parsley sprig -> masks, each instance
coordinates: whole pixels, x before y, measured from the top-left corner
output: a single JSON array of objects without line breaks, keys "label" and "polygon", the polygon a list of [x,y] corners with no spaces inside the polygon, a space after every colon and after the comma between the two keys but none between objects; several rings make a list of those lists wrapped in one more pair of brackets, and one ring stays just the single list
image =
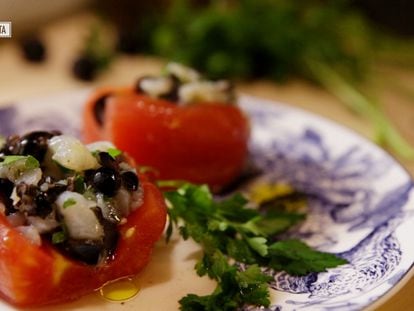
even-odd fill
[{"label": "parsley sprig", "polygon": [[244,305],[268,306],[270,303],[268,285],[271,277],[263,273],[260,267],[269,267],[279,271],[285,271],[293,275],[305,275],[312,272],[321,272],[345,263],[347,261],[332,254],[320,252],[311,248],[297,239],[279,240],[275,239],[275,235],[288,229],[299,221],[304,220],[304,215],[296,212],[286,211],[279,207],[275,210],[269,207],[266,212],[249,207],[248,201],[240,194],[235,194],[225,199],[218,200],[214,199],[208,187],[203,185],[184,184],[176,190],[165,192],[165,196],[169,205],[169,212],[170,220],[167,230],[167,240],[169,240],[174,228],[178,228],[181,235],[185,240],[191,238],[200,245],[203,251],[203,256],[197,263],[195,268],[198,275],[208,277],[217,281],[217,286],[211,295],[200,296],[191,293],[180,300],[181,310],[233,310]]}]

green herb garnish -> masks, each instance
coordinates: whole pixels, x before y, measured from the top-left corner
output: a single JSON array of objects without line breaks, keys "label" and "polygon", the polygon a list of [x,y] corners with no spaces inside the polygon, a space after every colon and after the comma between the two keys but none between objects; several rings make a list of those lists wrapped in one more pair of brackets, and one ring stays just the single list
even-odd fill
[{"label": "green herb garnish", "polygon": [[[223,200],[214,200],[207,186],[198,186],[190,184],[184,184],[175,191],[170,191],[165,193],[169,208],[170,221],[167,230],[167,240],[171,237],[174,227],[178,227],[180,233],[184,239],[191,238],[201,246],[204,253],[202,258],[196,263],[196,271],[201,276],[207,275],[217,281],[217,286],[213,293],[206,296],[188,295],[180,300],[181,310],[233,310],[246,304],[262,306],[268,306],[270,302],[267,282],[271,279],[261,271],[260,267],[270,267],[279,271],[285,271],[293,275],[303,275],[313,272],[319,272],[348,262],[334,255],[321,252],[312,249],[304,243],[293,239],[274,242],[274,235],[286,230],[299,221],[303,219],[304,215],[296,212],[274,211],[266,213],[247,207],[247,200],[239,193]],[[240,270],[234,261],[248,265],[246,270]]]},{"label": "green herb garnish", "polygon": [[8,156],[3,156],[3,160],[0,164],[1,165],[11,165],[21,160],[25,160],[24,167],[27,170],[38,168],[40,165],[37,159],[30,155],[29,156],[13,155],[6,155]]},{"label": "green herb garnish", "polygon": [[301,241],[294,239],[289,239],[276,242],[269,246],[269,267],[270,267],[276,270],[282,270],[294,275],[305,275],[314,272],[324,272],[327,268],[331,268],[347,263],[347,261],[332,254],[316,251]]},{"label": "green herb garnish", "polygon": [[66,235],[65,231],[59,231],[52,234],[52,243],[54,244],[58,244],[62,243],[67,239],[67,235]]},{"label": "green herb garnish", "polygon": [[34,169],[39,167],[40,165],[37,159],[32,156],[28,155],[25,164],[25,168],[28,170]]},{"label": "green herb garnish", "polygon": [[63,204],[63,208],[67,208],[71,206],[76,204],[77,203],[75,199],[72,198],[68,198],[70,199],[65,200]]},{"label": "green herb garnish", "polygon": [[121,154],[122,154],[122,151],[118,149],[114,148],[109,148],[107,151],[108,154],[114,159]]},{"label": "green herb garnish", "polygon": [[371,99],[358,89],[367,78],[376,60],[381,60],[381,55],[393,51],[393,61],[400,61],[406,59],[402,64],[413,63],[412,45],[409,40],[392,39],[386,33],[376,30],[351,1],[346,0],[330,1],[308,1],[304,3],[296,1],[276,0],[209,1],[203,5],[196,5],[190,0],[180,0],[172,2],[157,20],[152,16],[139,21],[141,31],[153,35],[140,37],[147,38],[147,42],[141,42],[141,46],[150,52],[195,68],[211,78],[230,78],[247,81],[253,78],[266,78],[282,82],[286,81],[293,77],[299,77],[319,84],[371,123],[374,129],[374,138],[376,142],[405,158],[414,159],[414,147],[408,143],[382,110],[381,104]]}]

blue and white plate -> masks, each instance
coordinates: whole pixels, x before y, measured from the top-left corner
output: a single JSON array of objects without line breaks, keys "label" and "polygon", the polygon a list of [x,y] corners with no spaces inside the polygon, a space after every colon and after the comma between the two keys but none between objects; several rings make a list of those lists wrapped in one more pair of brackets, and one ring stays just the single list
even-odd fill
[{"label": "blue and white plate", "polygon": [[[280,104],[242,95],[239,103],[252,120],[252,137],[250,145],[251,162],[264,173],[259,178],[271,182],[285,182],[310,196],[309,217],[292,234],[318,249],[334,253],[347,259],[350,263],[323,273],[313,274],[303,277],[292,277],[284,273],[273,273],[272,292],[272,306],[268,310],[360,310],[370,305],[388,293],[409,273],[414,261],[414,247],[412,241],[412,229],[414,225],[414,197],[413,182],[407,172],[383,150],[349,130],[317,116]],[[81,310],[178,310],[178,299],[188,293],[208,294],[214,285],[211,281],[196,276],[193,267],[199,253],[196,245],[190,241],[183,242],[177,238],[170,245],[159,242],[149,266],[136,280],[140,285],[142,291],[133,299],[120,303],[107,302],[97,295],[90,295],[78,301],[58,307]],[[36,129],[58,129],[78,136],[80,132],[82,106],[90,91],[82,91],[39,100],[31,100],[0,108],[0,133],[4,135],[27,132]],[[0,310],[13,308],[0,304]]]}]

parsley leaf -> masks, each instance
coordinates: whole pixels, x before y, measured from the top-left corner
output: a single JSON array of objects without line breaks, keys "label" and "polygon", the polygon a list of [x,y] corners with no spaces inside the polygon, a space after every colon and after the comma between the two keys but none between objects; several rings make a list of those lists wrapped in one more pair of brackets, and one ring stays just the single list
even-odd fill
[{"label": "parsley leaf", "polygon": [[283,270],[293,275],[305,275],[312,272],[322,272],[329,268],[335,267],[347,263],[347,261],[332,254],[320,252],[313,249],[299,240],[292,239],[288,240],[279,241],[269,246],[268,248],[270,256],[269,266],[277,270]]},{"label": "parsley leaf", "polygon": [[265,256],[269,253],[268,252],[267,239],[263,237],[254,237],[250,238],[247,238],[246,240],[250,247],[254,250],[260,255],[264,257]]},{"label": "parsley leaf", "polygon": [[[206,276],[217,281],[217,286],[212,294],[204,296],[190,294],[180,300],[181,310],[232,310],[247,304],[262,306],[270,305],[268,283],[272,279],[259,267],[270,267],[278,271],[285,271],[293,275],[302,275],[312,272],[320,272],[347,262],[332,254],[323,253],[312,249],[304,243],[297,240],[284,240],[271,243],[275,234],[283,232],[299,221],[304,220],[304,214],[289,210],[285,205],[289,203],[285,198],[277,201],[277,208],[268,204],[264,210],[259,210],[248,207],[247,200],[240,194],[235,194],[222,200],[215,200],[207,186],[203,185],[184,184],[174,191],[168,191],[164,193],[167,202],[170,222],[167,231],[167,241],[171,236],[174,228],[177,228],[184,239],[191,238],[202,247],[203,255],[194,268],[199,276]],[[240,263],[245,264],[245,268],[241,269]]]},{"label": "parsley leaf", "polygon": [[205,255],[201,261],[196,265],[197,273],[201,276],[207,274],[211,277],[219,281],[214,291],[211,295],[201,296],[190,294],[180,300],[181,310],[233,310],[245,304],[262,305],[266,306],[270,304],[269,295],[267,284],[272,278],[262,273],[258,265],[251,265],[245,271],[240,270],[234,265],[229,265],[227,256],[217,250],[211,256]]}]

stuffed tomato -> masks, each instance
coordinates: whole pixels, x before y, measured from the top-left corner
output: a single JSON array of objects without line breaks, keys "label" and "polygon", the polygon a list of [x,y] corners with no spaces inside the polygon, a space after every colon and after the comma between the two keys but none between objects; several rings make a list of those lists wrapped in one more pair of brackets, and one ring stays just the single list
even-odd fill
[{"label": "stuffed tomato", "polygon": [[85,146],[78,139],[55,132],[33,132],[21,137],[17,136],[9,137],[0,150],[0,297],[14,305],[31,307],[76,299],[99,288],[109,281],[137,274],[148,263],[154,244],[162,234],[166,219],[166,209],[163,197],[159,190],[143,176],[138,175],[130,160],[110,143],[101,142]]},{"label": "stuffed tomato", "polygon": [[101,89],[88,101],[84,113],[83,138],[88,142],[105,139],[111,141],[129,154],[141,165],[152,167],[161,179],[182,179],[197,183],[206,183],[217,190],[232,182],[241,172],[245,164],[249,134],[249,123],[245,115],[234,103],[233,89],[228,81],[204,81],[197,72],[177,64],[167,65],[166,75],[158,77],[144,77],[139,79],[135,88],[113,89]]}]

